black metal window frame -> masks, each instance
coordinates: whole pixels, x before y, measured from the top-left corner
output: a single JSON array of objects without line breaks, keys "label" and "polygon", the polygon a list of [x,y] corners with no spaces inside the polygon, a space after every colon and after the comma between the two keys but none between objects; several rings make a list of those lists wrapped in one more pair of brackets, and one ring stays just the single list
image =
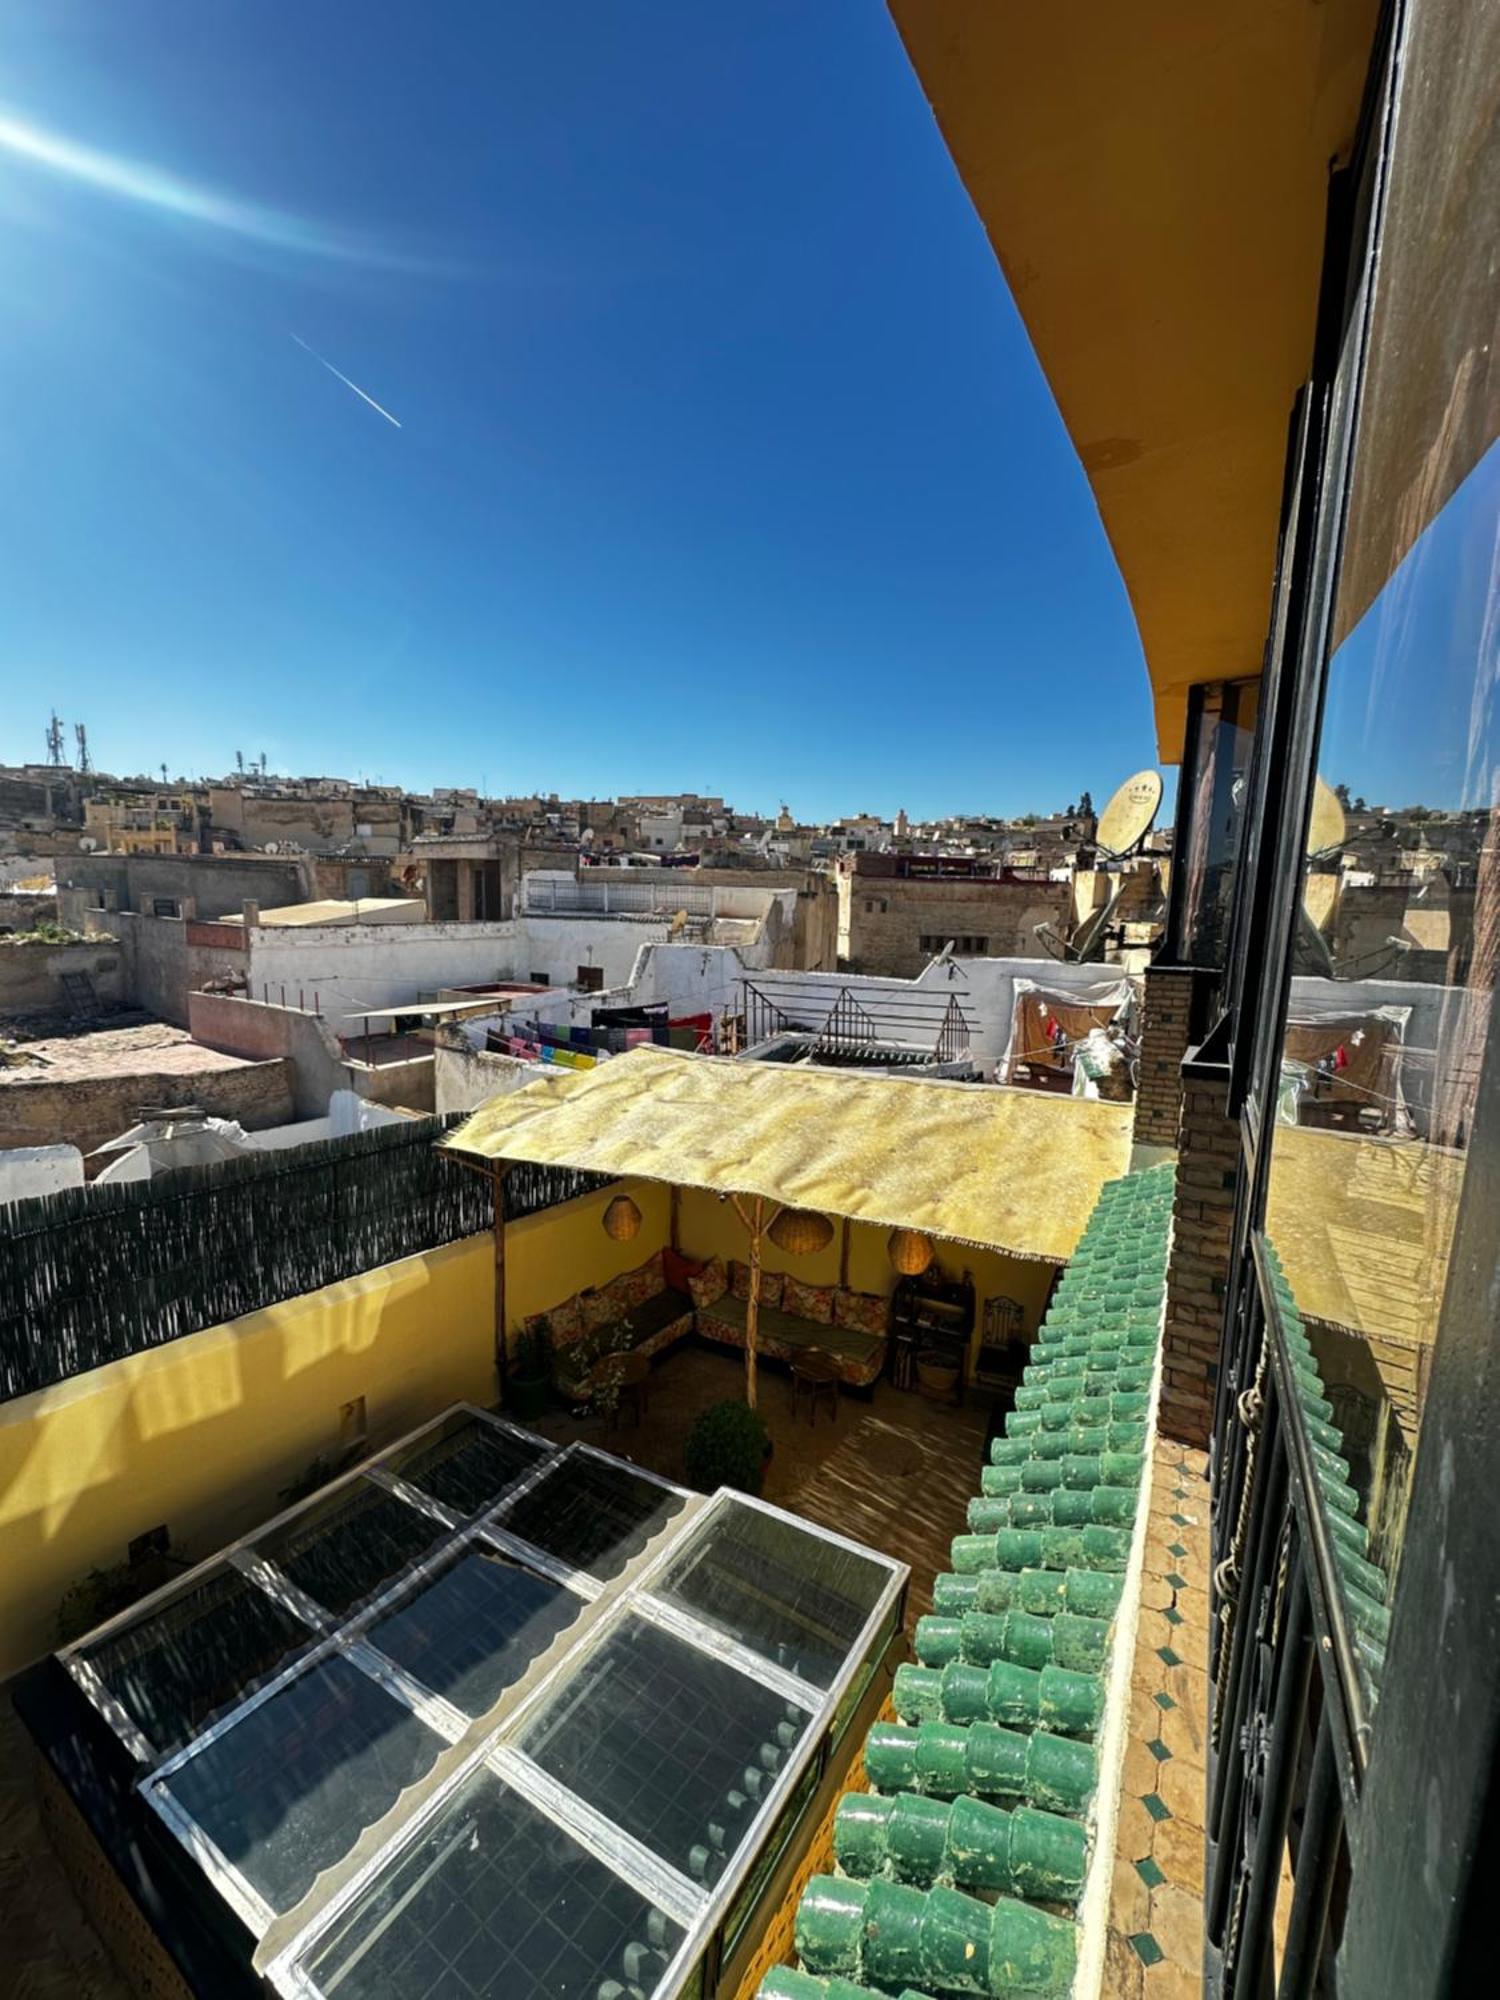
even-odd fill
[{"label": "black metal window frame", "polygon": [[[1500,1516],[1491,1499],[1500,1449],[1500,1349],[1493,1302],[1500,1259],[1500,1142],[1500,1038],[1491,1037],[1480,1081],[1466,1184],[1442,1308],[1377,1707],[1362,1677],[1309,1430],[1305,1339],[1282,1317],[1274,1251],[1264,1232],[1271,1136],[1324,697],[1326,660],[1345,518],[1404,35],[1424,0],[1393,0],[1383,11],[1356,153],[1330,188],[1328,248],[1313,372],[1292,425],[1283,530],[1222,1026],[1190,1064],[1220,1079],[1240,1126],[1242,1152],[1213,1443],[1214,1580],[1204,1985],[1219,2000],[1288,2000],[1331,1991],[1360,2000],[1437,2000],[1494,1986],[1489,1899],[1500,1872]],[[1289,1859],[1295,1885],[1280,1961],[1274,1945],[1277,1894]]]},{"label": "black metal window frame", "polygon": [[[1242,1151],[1212,1449],[1214,1570],[1205,1914],[1205,1986],[1219,2000],[1293,2000],[1327,1989],[1333,1906],[1346,1895],[1373,1726],[1338,1583],[1289,1333],[1280,1317],[1263,1226],[1276,1094],[1324,687],[1324,666],[1342,533],[1395,87],[1396,7],[1383,13],[1358,141],[1350,164],[1330,176],[1324,273],[1311,375],[1291,415],[1279,548],[1219,1027],[1191,1063],[1222,1083],[1227,1111],[1239,1118]],[[1289,1854],[1294,1876],[1291,1916],[1278,1968],[1272,1937],[1281,1876]]]}]

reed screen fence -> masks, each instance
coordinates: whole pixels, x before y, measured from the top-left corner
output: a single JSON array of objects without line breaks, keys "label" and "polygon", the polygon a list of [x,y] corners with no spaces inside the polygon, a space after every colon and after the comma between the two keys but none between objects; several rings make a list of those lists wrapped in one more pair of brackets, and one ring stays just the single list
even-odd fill
[{"label": "reed screen fence", "polygon": [[[422,1119],[278,1152],[165,1173],[149,1181],[69,1189],[0,1208],[0,1402],[33,1392],[107,1363],[492,1227],[494,1198],[488,1180],[434,1147],[456,1118]],[[506,1182],[506,1218],[519,1219],[606,1185],[609,1177],[519,1163]]]}]

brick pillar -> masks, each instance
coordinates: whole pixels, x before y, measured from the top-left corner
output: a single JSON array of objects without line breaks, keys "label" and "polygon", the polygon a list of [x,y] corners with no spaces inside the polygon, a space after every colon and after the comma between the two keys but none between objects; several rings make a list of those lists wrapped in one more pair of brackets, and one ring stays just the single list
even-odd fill
[{"label": "brick pillar", "polygon": [[1177,1143],[1182,1090],[1180,1068],[1191,1038],[1195,973],[1190,968],[1149,967],[1145,975],[1139,1078],[1134,1117],[1135,1143],[1174,1147]]},{"label": "brick pillar", "polygon": [[1217,1380],[1239,1161],[1238,1125],[1225,1114],[1225,1085],[1222,1075],[1201,1079],[1183,1077],[1171,1252],[1168,1273],[1159,1430],[1163,1435],[1196,1448],[1206,1448],[1211,1431]]}]

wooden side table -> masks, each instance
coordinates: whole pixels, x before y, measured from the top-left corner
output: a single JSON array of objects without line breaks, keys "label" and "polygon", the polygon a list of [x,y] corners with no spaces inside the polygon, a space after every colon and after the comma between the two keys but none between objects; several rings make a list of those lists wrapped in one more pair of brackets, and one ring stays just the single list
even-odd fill
[{"label": "wooden side table", "polygon": [[838,1385],[841,1378],[837,1368],[830,1358],[817,1349],[807,1349],[790,1360],[793,1417],[795,1421],[801,1395],[807,1394],[809,1423],[815,1427],[819,1397],[826,1394],[832,1417],[837,1420]]},{"label": "wooden side table", "polygon": [[615,1426],[619,1425],[625,1406],[629,1403],[635,1428],[641,1428],[649,1409],[651,1363],[649,1357],[632,1352],[621,1356],[617,1364],[620,1384],[619,1397],[615,1412]]}]

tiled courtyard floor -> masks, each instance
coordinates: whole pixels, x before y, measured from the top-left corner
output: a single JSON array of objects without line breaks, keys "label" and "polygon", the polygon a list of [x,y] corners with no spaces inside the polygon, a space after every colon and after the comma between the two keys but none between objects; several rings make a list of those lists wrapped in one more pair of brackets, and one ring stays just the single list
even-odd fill
[{"label": "tiled courtyard floor", "polygon": [[[835,1415],[820,1401],[815,1423],[809,1423],[806,1401],[794,1418],[790,1377],[769,1365],[758,1376],[758,1405],[774,1444],[763,1490],[765,1499],[896,1557],[912,1568],[907,1625],[931,1609],[932,1576],[949,1567],[949,1543],[964,1527],[967,1502],[977,1490],[990,1413],[988,1400],[971,1398],[962,1408],[879,1382],[868,1397],[840,1391]],[[558,1413],[538,1422],[535,1428],[561,1441],[580,1437],[673,1478],[683,1480],[683,1448],[694,1418],[713,1403],[743,1394],[743,1360],[731,1353],[684,1346],[660,1361],[652,1371],[647,1419],[637,1428],[627,1412],[616,1428]]]},{"label": "tiled courtyard floor", "polygon": [[1202,1990],[1206,1725],[1208,1709],[1209,1500],[1204,1453],[1159,1439],[1154,1450],[1140,1618],[1132,1669],[1130,1722],[1122,1785],[1103,2000],[1196,2000]]}]

